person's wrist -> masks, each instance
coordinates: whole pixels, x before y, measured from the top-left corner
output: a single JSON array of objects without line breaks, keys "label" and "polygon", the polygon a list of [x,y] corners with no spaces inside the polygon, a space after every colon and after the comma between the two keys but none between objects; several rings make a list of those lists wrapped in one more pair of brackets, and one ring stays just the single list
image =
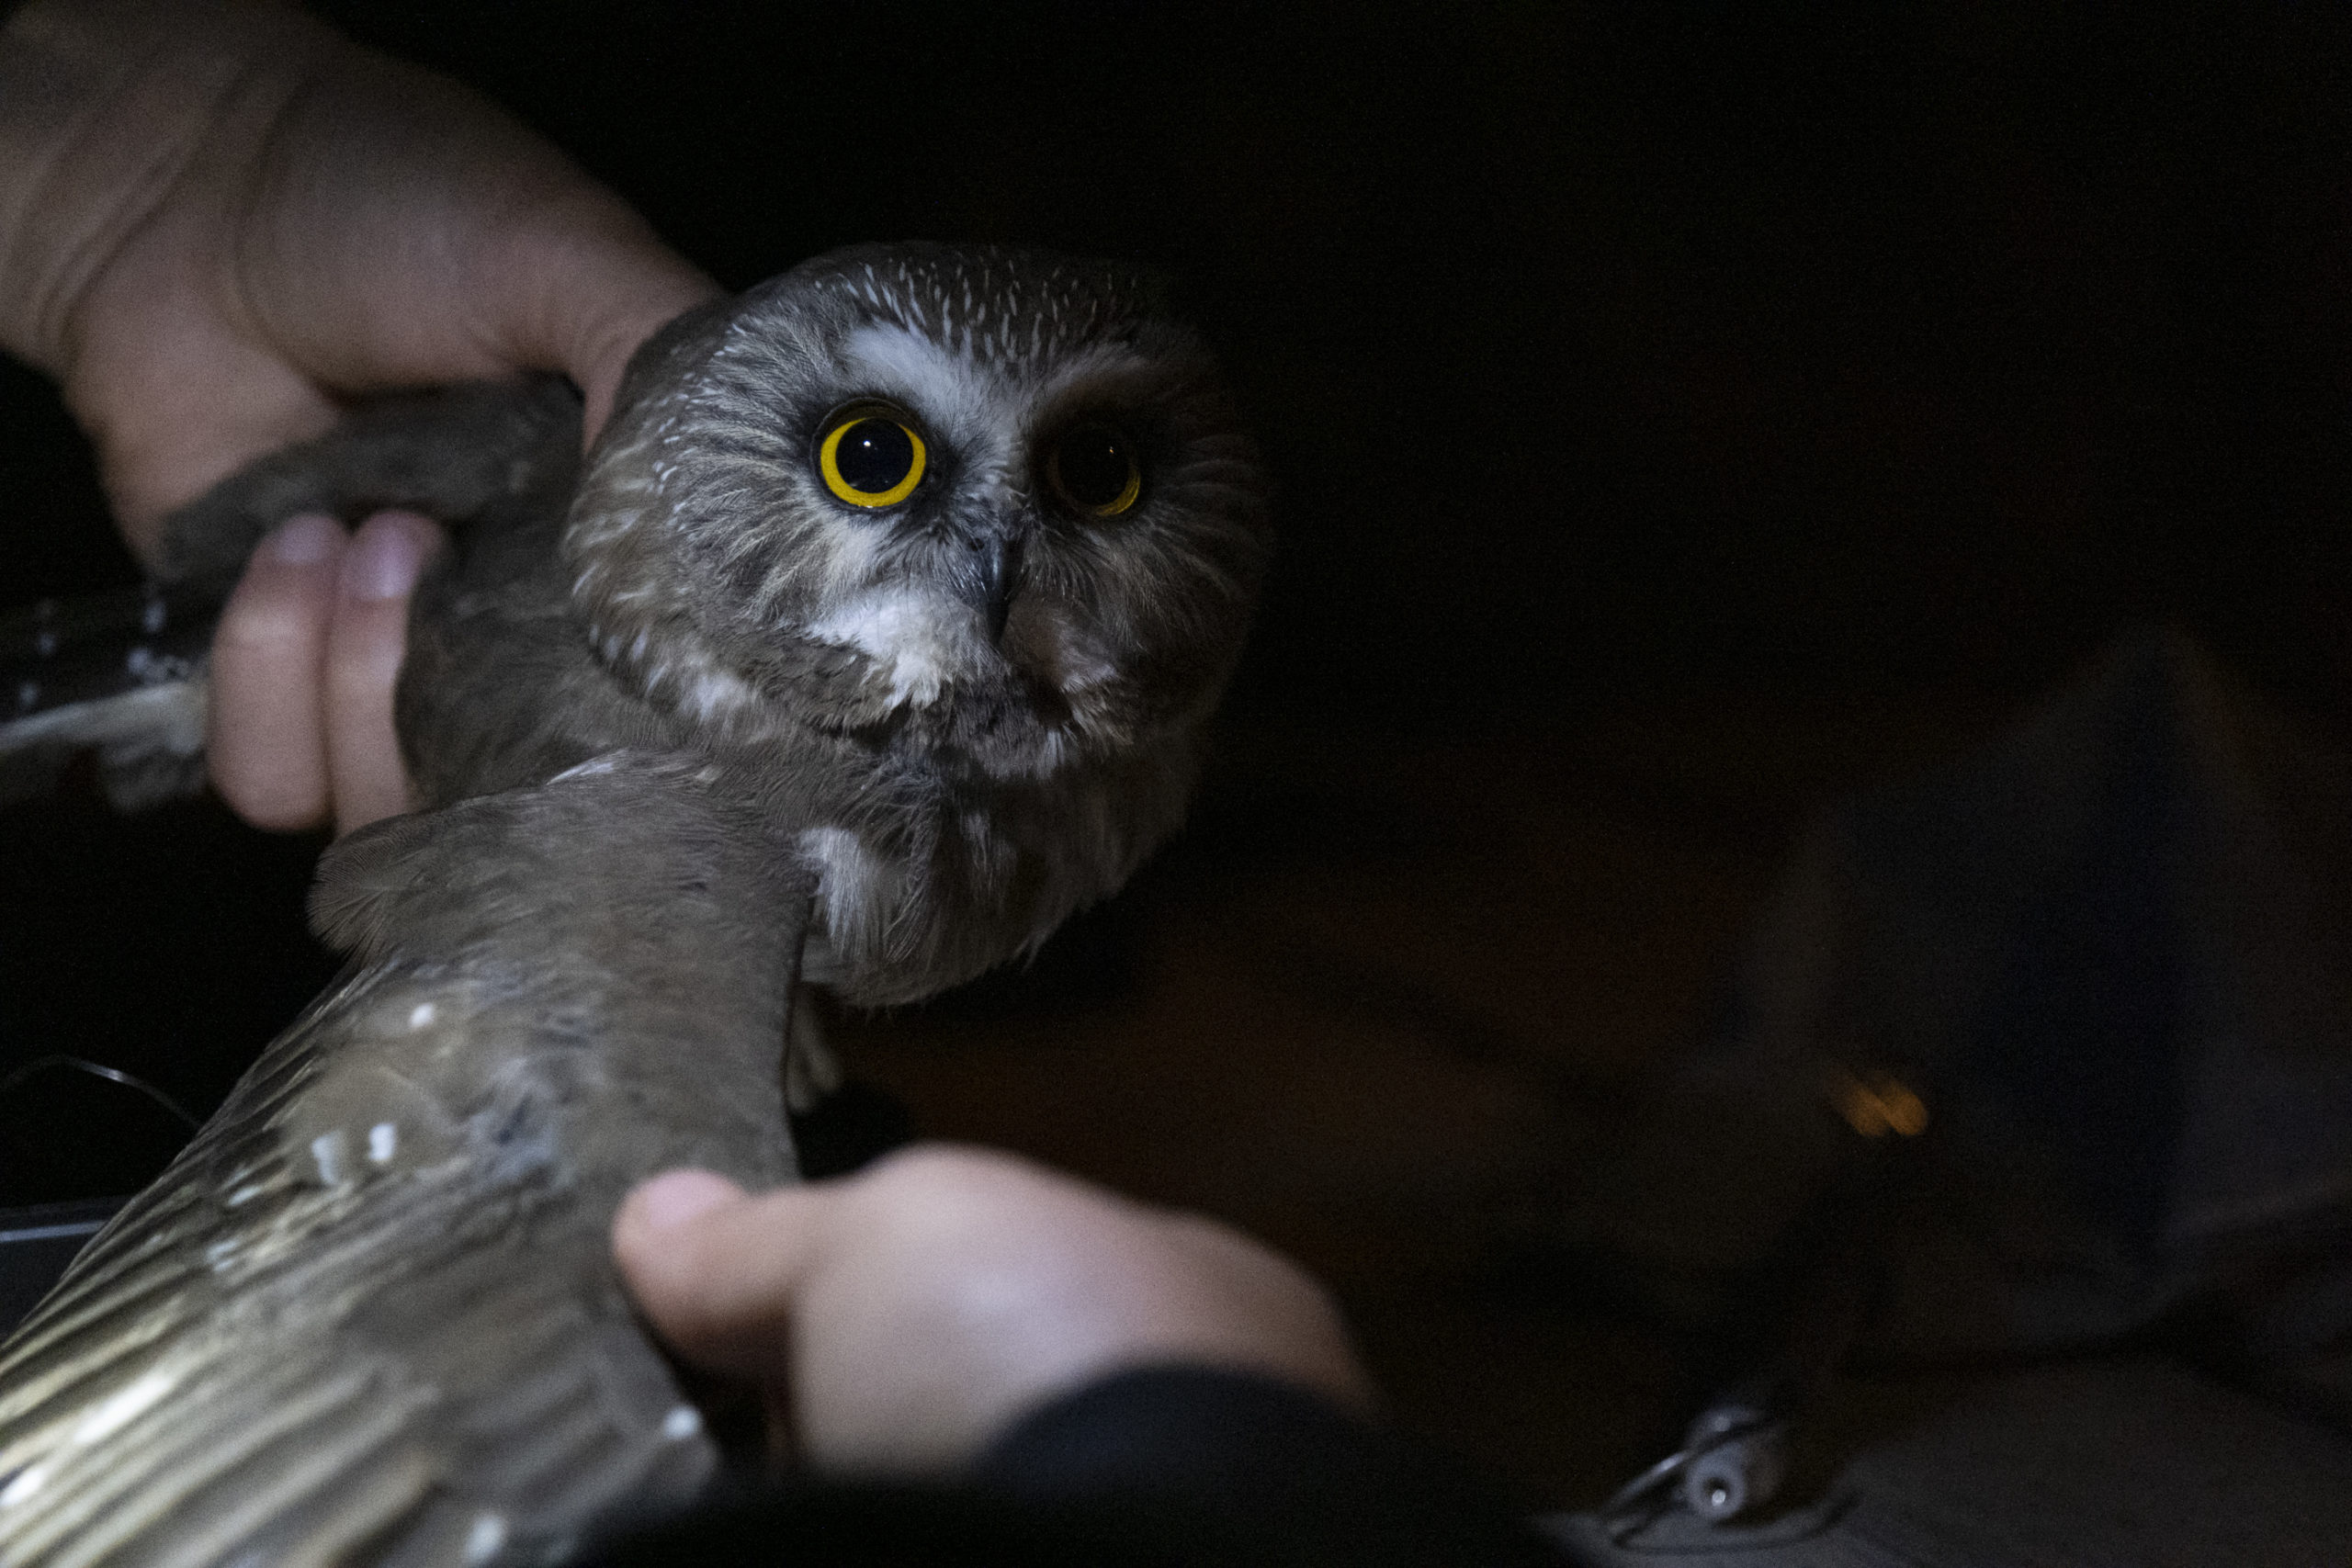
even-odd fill
[{"label": "person's wrist", "polygon": [[322,24],[267,0],[29,0],[0,27],[0,346],[62,380],[72,373],[81,306],[114,256],[180,183],[220,163],[224,146],[263,144],[272,122],[342,40]]}]

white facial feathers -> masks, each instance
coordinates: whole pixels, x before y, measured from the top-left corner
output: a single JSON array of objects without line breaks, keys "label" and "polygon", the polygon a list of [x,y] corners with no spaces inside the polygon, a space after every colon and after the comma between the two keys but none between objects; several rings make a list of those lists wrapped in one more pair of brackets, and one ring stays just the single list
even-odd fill
[{"label": "white facial feathers", "polygon": [[1114,342],[1090,344],[1041,360],[984,358],[897,325],[877,323],[860,327],[847,336],[842,350],[842,366],[851,383],[870,385],[873,394],[900,403],[964,451],[967,461],[1013,474],[1026,473],[1026,447],[1041,420],[1084,399],[1097,389],[1115,388],[1151,373],[1152,364],[1127,346]]},{"label": "white facial feathers", "polygon": [[894,709],[907,705],[926,705],[943,697],[957,672],[993,656],[971,611],[947,596],[926,588],[902,585],[869,589],[804,628],[804,635],[820,641],[854,649],[874,662],[889,684],[888,705]]},{"label": "white facial feathers", "polygon": [[[1034,363],[983,356],[899,325],[876,322],[850,332],[838,351],[844,386],[906,409],[958,457],[964,500],[977,507],[1008,509],[1024,502],[1034,462],[1029,449],[1041,422],[1098,390],[1146,374],[1149,363],[1122,344],[1093,344]],[[974,610],[933,584],[910,581],[891,570],[888,559],[868,543],[831,552],[829,576],[837,604],[798,628],[806,637],[854,649],[873,662],[887,688],[888,707],[926,706],[949,695],[959,679],[994,675],[1005,662]],[[1067,691],[1101,682],[1114,673],[1099,650],[1081,649],[1066,615],[1052,607],[1032,607],[1035,632],[1023,641],[1046,656],[1033,673]]]},{"label": "white facial feathers", "polygon": [[[744,742],[810,723],[830,733],[934,747],[992,777],[1035,780],[1107,756],[1202,710],[1231,665],[1264,558],[1264,509],[1254,461],[1197,337],[1159,314],[1152,280],[1118,267],[980,248],[902,246],[819,259],[675,336],[678,388],[616,416],[618,436],[568,533],[576,590],[604,661],[663,709]],[[851,419],[895,418],[920,444],[907,489],[868,507],[845,490],[873,490],[831,469],[827,436]],[[1139,483],[1112,513],[1076,499],[1058,464],[1105,425]]]}]

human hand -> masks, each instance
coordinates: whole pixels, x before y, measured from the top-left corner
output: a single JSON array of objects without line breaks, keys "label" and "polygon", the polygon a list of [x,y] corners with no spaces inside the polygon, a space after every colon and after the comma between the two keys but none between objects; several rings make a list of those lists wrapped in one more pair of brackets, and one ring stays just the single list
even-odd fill
[{"label": "human hand", "polygon": [[[134,550],[153,559],[164,515],[258,456],[328,429],[344,397],[395,387],[559,369],[583,389],[590,435],[604,421],[630,353],[656,327],[717,290],[620,201],[538,137],[457,84],[364,50],[289,7],[221,0],[33,0],[0,31],[0,344],[59,378],[68,404],[96,442],[106,488]],[[214,673],[210,763],[229,804],[262,826],[291,829],[333,818],[340,831],[407,807],[390,714],[410,590],[435,536],[416,518],[377,517],[346,544],[307,521],[288,525],[257,558],[226,610]]]},{"label": "human hand", "polygon": [[943,1471],[968,1459],[1028,1409],[1117,1370],[1153,1362],[1192,1362],[1272,1375],[1362,1408],[1373,1398],[1332,1303],[1297,1266],[1232,1230],[1203,1218],[1145,1207],[1002,1153],[932,1145],[897,1153],[854,1177],[752,1196],[708,1171],[669,1171],[638,1187],[615,1217],[613,1247],[627,1284],[655,1329],[691,1365],[754,1382],[789,1421],[800,1456],[821,1469],[902,1473]]},{"label": "human hand", "polygon": [[351,536],[331,516],[310,514],[290,519],[263,540],[224,609],[212,647],[208,762],[217,791],[248,821],[267,829],[298,829],[313,826],[331,813],[338,835],[413,807],[393,724],[393,691],[404,652],[409,597],[423,566],[442,544],[442,531],[428,519],[411,513],[385,512],[369,518]]}]

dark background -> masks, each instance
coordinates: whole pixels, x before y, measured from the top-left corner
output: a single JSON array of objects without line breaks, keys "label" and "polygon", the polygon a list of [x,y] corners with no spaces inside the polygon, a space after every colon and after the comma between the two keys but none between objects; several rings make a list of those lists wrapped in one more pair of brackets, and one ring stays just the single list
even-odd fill
[{"label": "dark background", "polygon": [[[1734,935],[1804,810],[1875,768],[1949,749],[2136,620],[2173,620],[2326,732],[2352,726],[2351,231],[2352,13],[2322,6],[2113,6],[2054,3],[1388,6],[447,5],[316,6],[360,38],[470,81],[567,148],[729,286],[848,241],[920,237],[1035,243],[1164,265],[1225,355],[1281,483],[1282,555],[1232,707],[1233,762],[1166,867],[1017,985],[851,1036],[933,1129],[1017,1142],[1152,1194],[1244,1214],[1339,1280],[1374,1348],[1432,1298],[1381,1258],[1440,1250],[1464,1226],[1430,1191],[1428,1148],[1547,1150],[1568,1135],[1545,1097],[1687,1038]],[[126,825],[75,795],[0,818],[0,1066],[65,1049],[137,1067],[200,1112],[331,969],[295,914],[315,843],[260,839],[198,803]],[[1186,993],[1272,986],[1246,1030],[1309,989],[1434,1051],[1388,1086],[1456,1131],[1398,1128],[1316,1097],[1362,1043],[1338,1034],[1216,1111],[1256,1134],[1209,1128],[1151,1072],[1223,1070],[1136,1024],[1132,1053],[1053,1021],[1152,973],[1165,950],[1192,954]],[[0,366],[0,603],[125,579],[78,439],[37,377]],[[51,1074],[0,1103],[9,1128],[45,1130],[40,1163],[0,1169],[0,1201],[80,1194],[170,1144],[169,1125],[114,1089]],[[1295,1207],[1083,1141],[1160,1123],[1166,1145],[1260,1172],[1277,1134],[1352,1173],[1294,1184]],[[1477,1376],[1505,1406],[1553,1383],[1492,1354],[1493,1319],[1461,1317],[1479,1350],[1440,1371],[1383,1363],[1403,1397]],[[1393,1134],[1395,1190],[1335,1220]]]},{"label": "dark background", "polygon": [[[730,286],[845,241],[910,237],[1020,241],[1164,265],[1224,350],[1283,481],[1283,559],[1241,690],[1246,700],[1452,725],[1583,694],[1780,682],[2034,686],[2132,616],[2176,616],[2267,681],[2330,713],[2346,704],[2346,391],[2352,352],[2345,177],[2352,144],[2352,27],[2331,6],[2106,7],[2062,4],[1278,6],[520,4],[317,6],[361,38],[471,81],[571,152]],[[80,461],[12,376],[1,461],[17,528],[4,589],[12,601],[108,569],[51,541],[54,517],[94,512]]]},{"label": "dark background", "polygon": [[[2352,335],[2345,179],[2352,139],[2352,24],[2332,6],[2105,7],[2062,4],[1295,6],[469,5],[320,5],[359,38],[474,83],[578,156],[727,284],[741,286],[830,245],[873,238],[998,239],[1136,258],[1169,268],[1223,353],[1281,482],[1282,555],[1233,705],[1238,727],[1476,739],[1551,734],[1593,712],[1801,693],[1809,700],[2001,702],[2041,687],[2132,620],[2173,619],[2276,694],[2339,729],[2352,712],[2347,405]],[[198,807],[126,827],[83,796],[0,823],[0,1020],[9,1062],[54,1049],[154,1063],[199,1111],[325,971],[291,914],[314,844],[265,842]],[[0,365],[0,509],[12,520],[0,604],[129,579],[77,436],[38,377]]]},{"label": "dark background", "polygon": [[569,148],[730,286],[844,241],[916,236],[1021,241],[1165,265],[1227,354],[1283,481],[1285,555],[1243,693],[1450,723],[1579,690],[1777,680],[2035,684],[2135,615],[2176,615],[2266,676],[2333,710],[2343,701],[2352,310],[2346,216],[2352,30],[2330,6],[2099,7],[2039,3],[1754,6],[325,6],[369,39],[470,79]]}]

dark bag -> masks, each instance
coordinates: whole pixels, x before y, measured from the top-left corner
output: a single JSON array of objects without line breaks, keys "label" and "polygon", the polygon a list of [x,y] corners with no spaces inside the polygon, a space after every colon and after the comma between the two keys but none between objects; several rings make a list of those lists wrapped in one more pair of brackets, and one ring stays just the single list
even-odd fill
[{"label": "dark bag", "polygon": [[2150,633],[2124,641],[2021,726],[1963,762],[1836,808],[1809,835],[1751,944],[1719,1029],[1656,1086],[1627,1137],[1584,1186],[1571,1226],[1582,1252],[1621,1289],[1718,1352],[1719,1373],[1781,1400],[1833,1364],[1881,1371],[1995,1369],[2051,1358],[2156,1345],[2352,1431],[2352,764],[2227,677],[2178,637]]}]

